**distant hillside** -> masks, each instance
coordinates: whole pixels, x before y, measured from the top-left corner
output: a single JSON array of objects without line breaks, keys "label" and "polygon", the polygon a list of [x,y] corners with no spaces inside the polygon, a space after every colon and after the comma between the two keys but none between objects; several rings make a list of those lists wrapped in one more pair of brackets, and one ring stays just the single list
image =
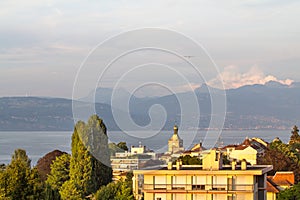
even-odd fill
[{"label": "distant hillside", "polygon": [[[227,113],[224,128],[229,129],[288,129],[295,124],[299,124],[300,118],[298,111],[300,108],[300,83],[296,82],[289,86],[274,81],[270,81],[264,85],[253,85],[245,86],[235,89],[226,90],[227,108]],[[129,104],[131,114],[140,116],[144,119],[135,122],[141,125],[146,125],[150,123],[149,110],[153,105],[158,104],[162,105],[165,109],[167,116],[167,120],[164,128],[167,129],[171,128],[175,121],[180,123],[180,104],[178,100],[178,97],[188,104],[190,95],[190,91],[185,93],[179,93],[175,95],[169,95],[160,97],[146,98],[141,98],[133,97]],[[215,89],[205,84],[195,90],[198,100],[201,114],[199,128],[208,128],[211,120],[211,97],[209,92],[213,92],[217,95],[222,95],[219,89]],[[96,92],[96,101],[101,101],[101,95]],[[195,114],[195,111],[191,108],[189,113],[191,118]],[[187,126],[181,128],[190,128],[188,123]],[[111,98],[107,98],[107,102],[109,102]],[[96,91],[100,92],[101,88]],[[136,120],[134,116],[132,120]]]},{"label": "distant hillside", "polygon": [[[9,130],[14,131],[25,130],[35,130],[56,131],[60,130],[62,131],[69,130],[73,130],[74,126],[72,111],[72,100],[59,98],[49,98],[27,97],[5,97],[0,99],[0,131]],[[99,116],[104,119],[105,123],[110,130],[116,130],[118,129],[113,119],[110,106],[109,105],[97,103],[96,106],[96,110]]]},{"label": "distant hillside", "polygon": [[[299,113],[300,107],[300,83],[295,83],[289,87],[276,82],[270,82],[265,85],[257,85],[245,86],[235,89],[226,90],[227,106],[227,114],[224,128],[229,129],[288,129],[295,125],[300,123],[300,117]],[[73,130],[74,125],[72,113],[72,100],[67,99],[55,98],[19,97],[4,97],[0,99],[0,130]],[[189,104],[190,92],[173,95],[161,96],[163,97],[143,98],[131,97],[129,104],[130,115],[135,122],[139,125],[144,126],[150,124],[149,110],[153,105],[158,104],[162,105],[165,109],[167,116],[167,120],[164,129],[170,129],[174,125],[175,121],[179,124],[181,115],[180,104],[177,97],[183,99],[184,103]],[[113,118],[111,107],[109,103],[111,99],[112,89],[107,88],[105,89],[97,89],[96,98],[96,109],[97,114],[103,119],[109,130],[119,130]],[[209,127],[211,116],[211,97],[208,91],[213,92],[218,96],[221,91],[205,85],[195,90],[198,99],[201,114],[199,128],[203,129]],[[121,91],[120,99],[117,99],[119,111],[126,107],[123,102],[129,96],[125,91]],[[90,105],[92,94],[88,97],[81,99],[83,106]],[[194,108],[188,108],[190,118],[196,114]],[[187,123],[184,129],[192,128],[196,128]]]}]

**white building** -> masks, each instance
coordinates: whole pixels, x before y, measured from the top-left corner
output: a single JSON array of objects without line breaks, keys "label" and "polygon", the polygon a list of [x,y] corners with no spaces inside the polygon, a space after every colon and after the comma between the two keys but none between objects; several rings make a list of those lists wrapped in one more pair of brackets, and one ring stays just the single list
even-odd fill
[{"label": "white building", "polygon": [[234,161],[232,165],[224,166],[222,164],[222,156],[220,151],[212,150],[203,159],[203,165],[191,166],[183,166],[178,161],[174,167],[171,162],[166,166],[145,170],[134,170],[133,187],[134,194],[136,199],[144,198],[146,200],[266,200],[266,184],[267,172],[271,171],[273,166],[260,166],[262,165],[247,166],[246,161],[243,161],[241,165],[237,165]]}]

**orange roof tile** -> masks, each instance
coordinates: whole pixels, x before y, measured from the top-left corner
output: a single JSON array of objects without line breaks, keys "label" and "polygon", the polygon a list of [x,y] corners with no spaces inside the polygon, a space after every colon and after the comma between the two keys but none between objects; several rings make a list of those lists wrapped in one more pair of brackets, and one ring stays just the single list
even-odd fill
[{"label": "orange roof tile", "polygon": [[295,179],[294,174],[293,172],[276,172],[276,173],[272,178],[273,181],[278,185],[286,186],[290,186],[294,184],[295,183]]},{"label": "orange roof tile", "polygon": [[279,193],[280,192],[277,188],[275,183],[274,183],[270,180],[267,178],[267,189],[266,187],[267,192]]}]

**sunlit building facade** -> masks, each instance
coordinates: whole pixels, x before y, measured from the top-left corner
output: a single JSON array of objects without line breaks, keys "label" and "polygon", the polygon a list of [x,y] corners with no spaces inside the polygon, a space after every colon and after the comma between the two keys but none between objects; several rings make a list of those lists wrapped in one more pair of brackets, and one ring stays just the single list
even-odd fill
[{"label": "sunlit building facade", "polygon": [[216,150],[211,150],[203,159],[203,165],[191,166],[182,166],[181,162],[177,162],[176,165],[169,164],[160,168],[143,170],[134,170],[133,186],[135,198],[137,199],[154,200],[266,200],[266,184],[267,172],[272,170],[272,166],[260,166],[262,165],[247,166],[246,161],[242,161],[241,165],[237,165],[235,161],[230,165],[222,166],[222,156],[220,151]]}]

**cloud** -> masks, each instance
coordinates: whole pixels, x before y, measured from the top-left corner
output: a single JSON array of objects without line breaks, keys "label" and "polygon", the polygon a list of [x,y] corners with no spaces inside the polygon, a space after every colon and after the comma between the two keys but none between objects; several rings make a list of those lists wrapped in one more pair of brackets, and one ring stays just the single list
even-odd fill
[{"label": "cloud", "polygon": [[243,73],[238,70],[240,69],[236,66],[228,66],[226,67],[225,67],[223,72],[215,78],[209,81],[208,84],[214,87],[218,87],[220,81],[223,81],[224,87],[227,89],[233,88],[237,88],[245,85],[262,84],[264,84],[270,81],[274,81],[278,82],[282,84],[289,85],[293,83],[294,81],[290,79],[282,80],[281,80],[276,77],[272,75],[265,75],[261,69],[259,67],[255,66],[251,67],[249,71]]}]

